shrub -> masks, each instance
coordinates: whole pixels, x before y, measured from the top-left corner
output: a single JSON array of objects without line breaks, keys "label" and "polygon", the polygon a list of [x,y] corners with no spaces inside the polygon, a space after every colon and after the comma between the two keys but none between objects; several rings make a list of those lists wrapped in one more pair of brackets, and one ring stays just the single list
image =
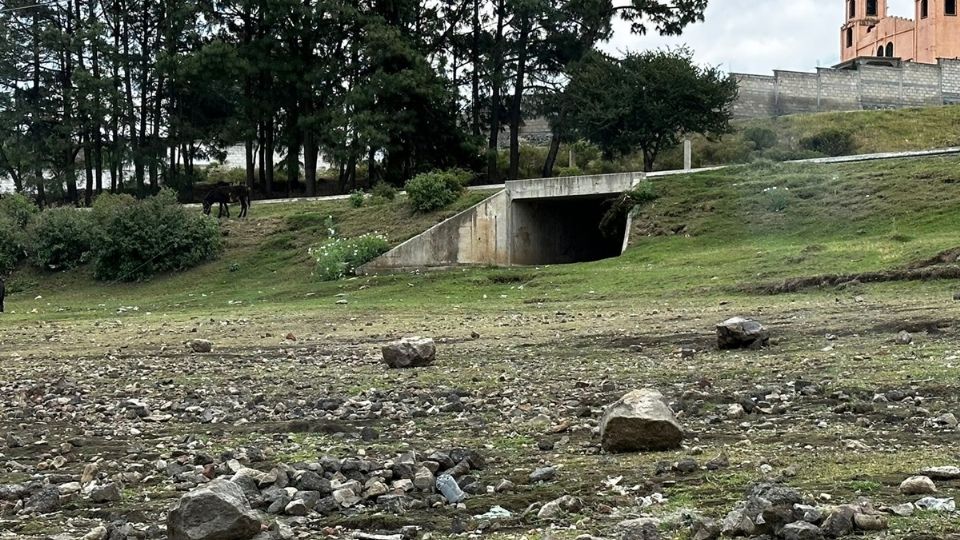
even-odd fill
[{"label": "shrub", "polygon": [[19,193],[4,195],[0,200],[0,216],[4,216],[13,222],[19,228],[25,228],[39,212],[38,207],[27,197]]},{"label": "shrub", "polygon": [[24,236],[20,227],[16,225],[14,221],[6,215],[0,214],[0,276],[9,274],[23,257],[24,253]]},{"label": "shrub", "polygon": [[556,177],[564,177],[583,176],[583,171],[579,167],[573,166],[575,167],[561,167],[556,170]]},{"label": "shrub", "polygon": [[43,269],[56,271],[74,268],[88,261],[96,234],[95,230],[97,226],[92,214],[72,208],[58,208],[44,211],[35,220],[28,231],[29,245],[29,253],[35,265]]},{"label": "shrub", "polygon": [[771,187],[773,188],[768,188],[763,191],[764,205],[769,212],[779,213],[784,211],[788,208],[790,200],[789,188]]},{"label": "shrub", "polygon": [[852,133],[839,129],[827,129],[812,136],[804,138],[800,140],[800,146],[804,149],[817,152],[829,156],[840,156],[853,154],[855,150],[855,142]]},{"label": "shrub", "polygon": [[316,262],[315,275],[323,281],[334,281],[355,273],[356,269],[386,252],[389,248],[386,238],[378,234],[367,234],[354,238],[342,238],[332,239],[309,251]]},{"label": "shrub", "polygon": [[372,192],[372,196],[377,199],[387,201],[391,201],[395,200],[397,193],[397,189],[393,186],[385,182],[379,182],[373,186]]},{"label": "shrub", "polygon": [[127,206],[121,205],[115,207],[94,243],[95,277],[102,280],[139,281],[162,272],[183,270],[214,258],[221,250],[221,236],[217,220],[186,209],[176,203],[176,194],[171,190],[165,189],[156,195]]},{"label": "shrub", "polygon": [[463,192],[466,184],[470,179],[470,172],[455,169],[444,171],[437,171],[421,174],[408,181],[405,188],[413,208],[417,212],[428,212],[441,209],[455,202]]},{"label": "shrub", "polygon": [[92,215],[95,222],[102,227],[106,225],[112,217],[113,213],[119,209],[133,206],[137,203],[137,199],[129,194],[123,194],[101,193],[94,201],[92,208]]},{"label": "shrub", "polygon": [[743,131],[743,138],[754,144],[754,149],[760,151],[772,148],[777,145],[778,141],[777,134],[771,129],[763,127],[750,127]]},{"label": "shrub", "polygon": [[349,201],[350,205],[354,208],[360,208],[364,205],[365,199],[365,195],[363,191],[358,189],[352,192],[349,197]]}]

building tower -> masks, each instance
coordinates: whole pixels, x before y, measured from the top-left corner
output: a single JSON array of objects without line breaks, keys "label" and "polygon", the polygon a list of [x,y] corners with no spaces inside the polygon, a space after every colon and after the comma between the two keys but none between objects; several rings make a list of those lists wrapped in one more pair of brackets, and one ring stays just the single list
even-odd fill
[{"label": "building tower", "polygon": [[939,58],[947,58],[951,59],[960,57],[960,14],[958,14],[958,0],[916,0],[915,16],[916,26],[915,39],[916,61],[924,63],[936,63]]},{"label": "building tower", "polygon": [[844,0],[845,8],[845,22],[841,30],[841,57],[843,62],[864,56],[886,56],[886,43],[877,43],[875,31],[878,25],[886,18],[887,10],[887,0]]}]

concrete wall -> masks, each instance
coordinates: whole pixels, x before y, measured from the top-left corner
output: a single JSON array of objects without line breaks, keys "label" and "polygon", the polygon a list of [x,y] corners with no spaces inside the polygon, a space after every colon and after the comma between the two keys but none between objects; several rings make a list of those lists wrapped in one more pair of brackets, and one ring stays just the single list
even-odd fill
[{"label": "concrete wall", "polygon": [[503,191],[477,205],[439,224],[402,244],[360,269],[360,273],[374,273],[379,271],[466,265],[504,265],[508,264],[507,194]]},{"label": "concrete wall", "polygon": [[732,108],[735,118],[758,118],[792,114],[831,111],[863,110],[931,106],[960,103],[960,60],[942,59],[936,64],[902,63],[900,67],[861,65],[854,69],[819,68],[816,73],[804,73],[785,71],[775,71],[773,76],[734,74],[740,90],[738,99]]},{"label": "concrete wall", "polygon": [[605,194],[617,194],[629,190],[643,175],[636,173],[616,173],[615,174],[589,175],[573,177],[511,181],[506,183],[506,189],[511,200],[554,198],[589,196]]}]

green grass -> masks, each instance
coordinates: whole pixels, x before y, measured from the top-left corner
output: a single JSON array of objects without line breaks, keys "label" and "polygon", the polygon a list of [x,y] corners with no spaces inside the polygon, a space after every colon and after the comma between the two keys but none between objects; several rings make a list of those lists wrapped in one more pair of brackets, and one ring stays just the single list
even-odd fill
[{"label": "green grass", "polygon": [[[783,165],[751,166],[655,180],[660,199],[642,210],[635,226],[632,247],[623,257],[589,264],[521,269],[475,269],[413,275],[371,276],[324,284],[312,278],[307,248],[326,237],[324,220],[331,215],[339,232],[347,237],[379,230],[395,245],[486,196],[472,192],[447,211],[426,215],[411,214],[403,199],[379,206],[352,209],[346,201],[261,205],[249,221],[225,223],[228,247],[221,259],[185,273],[158,277],[146,283],[120,284],[94,282],[89,267],[57,275],[24,268],[10,280],[7,320],[64,319],[135,315],[116,312],[120,307],[140,307],[136,315],[202,314],[211,316],[236,312],[238,305],[248,312],[276,309],[406,310],[441,304],[460,309],[498,310],[530,304],[594,302],[623,297],[666,299],[683,293],[710,297],[735,295],[738,286],[827,273],[852,273],[896,268],[960,245],[960,159],[948,157],[836,165]],[[783,204],[771,206],[767,189],[777,187],[785,194]],[[333,305],[342,294],[349,306]]]},{"label": "green grass", "polygon": [[[903,151],[960,146],[960,108],[951,106],[885,111],[863,111],[794,115],[765,119],[742,120],[734,122],[734,133],[713,141],[700,136],[693,137],[694,167],[736,163],[748,163],[762,157],[776,161],[812,157],[803,152],[799,142],[803,139],[829,129],[839,129],[853,133],[856,154]],[[777,135],[777,144],[769,150],[759,151],[743,135],[748,128],[767,128]],[[656,168],[660,170],[679,169],[683,164],[682,147],[666,150],[659,159]]]}]

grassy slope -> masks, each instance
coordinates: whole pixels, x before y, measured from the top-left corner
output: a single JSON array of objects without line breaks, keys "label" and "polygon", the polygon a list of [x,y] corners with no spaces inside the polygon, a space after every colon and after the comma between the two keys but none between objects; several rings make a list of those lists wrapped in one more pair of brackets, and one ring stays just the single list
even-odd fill
[{"label": "grassy slope", "polygon": [[[862,154],[960,146],[960,107],[947,106],[916,109],[906,109],[887,111],[865,111],[794,115],[775,118],[738,121],[734,123],[735,132],[717,141],[709,141],[701,137],[694,137],[694,166],[704,166],[731,163],[743,163],[767,155],[790,158],[799,156],[800,140],[828,129],[841,129],[853,133],[857,153]],[[752,144],[743,138],[743,131],[753,127],[766,128],[776,132],[778,144],[766,153],[754,152]],[[657,164],[658,169],[682,168],[682,149],[676,148],[665,152]]]},{"label": "grassy slope", "polygon": [[[321,283],[311,279],[306,248],[324,236],[324,218],[332,214],[342,234],[350,236],[373,230],[384,232],[396,244],[454,212],[428,216],[412,216],[402,200],[380,207],[353,209],[345,201],[259,206],[248,222],[227,222],[228,250],[220,260],[183,274],[160,277],[145,284],[108,284],[92,282],[87,270],[55,275],[22,270],[12,281],[8,308],[17,311],[13,318],[82,317],[112,315],[120,307],[136,306],[150,312],[211,313],[231,311],[238,305],[271,310],[278,308],[328,309],[337,294],[350,294],[351,310],[413,309],[438,303],[463,305],[478,309],[502,309],[527,302],[566,302],[604,298],[667,298],[680,294],[720,296],[734,294],[740,285],[825,273],[873,271],[903,265],[960,244],[955,232],[960,226],[960,158],[930,158],[843,165],[748,167],[657,180],[660,199],[641,213],[630,252],[621,258],[589,264],[532,269],[456,271],[436,274],[366,277],[335,283]],[[459,210],[472,204],[484,195],[472,193],[457,204]]]}]

